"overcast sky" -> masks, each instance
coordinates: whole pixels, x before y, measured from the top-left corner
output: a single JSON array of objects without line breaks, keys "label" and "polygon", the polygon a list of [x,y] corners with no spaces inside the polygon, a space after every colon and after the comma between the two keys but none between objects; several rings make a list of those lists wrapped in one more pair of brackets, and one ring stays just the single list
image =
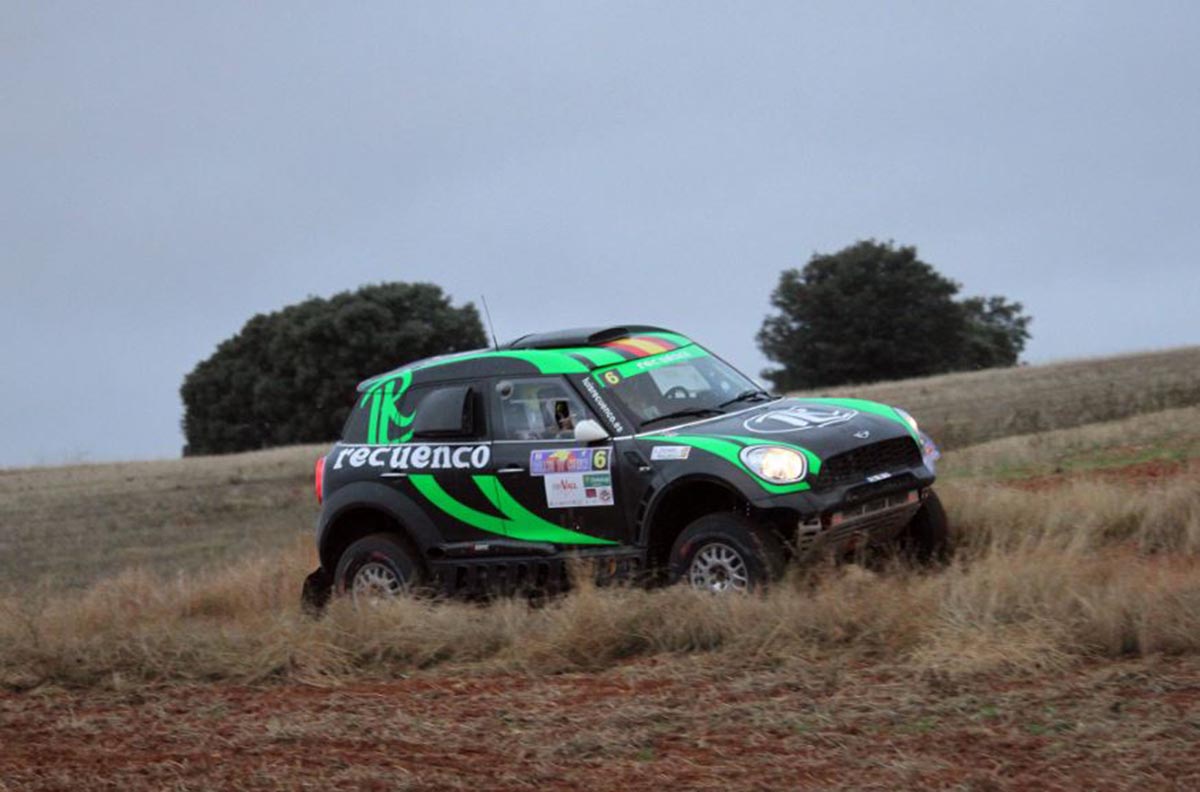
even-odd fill
[{"label": "overcast sky", "polygon": [[501,338],[566,326],[641,321],[685,331],[755,375],[767,364],[753,342],[780,271],[867,237],[907,243],[971,294],[1000,294],[1022,301],[1035,319],[1026,357],[1034,361],[1200,343],[1200,4],[1067,2],[677,3],[203,3],[6,3],[0,18],[0,466],[176,456],[181,446],[179,386],[185,374],[255,313],[383,280],[434,281],[463,303],[486,293]]}]

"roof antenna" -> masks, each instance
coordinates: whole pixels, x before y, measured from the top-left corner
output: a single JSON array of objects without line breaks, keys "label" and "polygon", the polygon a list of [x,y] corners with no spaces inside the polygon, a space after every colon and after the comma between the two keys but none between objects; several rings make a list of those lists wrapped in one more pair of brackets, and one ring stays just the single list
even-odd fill
[{"label": "roof antenna", "polygon": [[495,349],[498,350],[499,346],[494,329],[494,328],[485,296],[481,293],[481,302],[482,302]]}]

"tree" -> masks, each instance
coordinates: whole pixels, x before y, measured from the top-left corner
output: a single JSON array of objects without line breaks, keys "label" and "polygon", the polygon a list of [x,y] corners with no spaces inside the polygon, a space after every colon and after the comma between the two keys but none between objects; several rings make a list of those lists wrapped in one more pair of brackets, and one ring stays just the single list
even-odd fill
[{"label": "tree", "polygon": [[439,286],[423,283],[384,283],[341,293],[327,299],[313,297],[273,313],[253,316],[236,335],[221,343],[213,355],[198,364],[185,378],[181,391],[184,408],[185,455],[223,453],[289,444],[326,441],[337,437],[353,403],[356,384],[366,377],[429,356],[483,347],[487,343],[477,310],[471,303],[455,308]]},{"label": "tree", "polygon": [[1015,364],[1029,336],[1029,317],[1022,315],[1022,305],[999,297],[975,297],[956,301],[960,286],[918,258],[916,249],[867,239],[833,254],[814,254],[804,268],[784,270],[770,300],[777,313],[767,316],[756,338],[764,354],[781,367],[763,372],[779,391],[913,377],[958,370]]},{"label": "tree", "polygon": [[961,369],[980,369],[1015,365],[1030,335],[1028,327],[1032,319],[1022,314],[1023,306],[1018,302],[1008,302],[1003,296],[966,298],[960,302],[966,317],[966,332]]}]

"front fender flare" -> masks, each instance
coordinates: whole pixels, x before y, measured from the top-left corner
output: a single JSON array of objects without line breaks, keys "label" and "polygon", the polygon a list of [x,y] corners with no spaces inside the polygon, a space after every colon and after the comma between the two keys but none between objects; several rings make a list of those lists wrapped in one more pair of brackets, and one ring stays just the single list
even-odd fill
[{"label": "front fender flare", "polygon": [[663,503],[679,489],[695,484],[706,484],[721,488],[735,497],[748,502],[752,502],[752,493],[738,482],[712,473],[702,472],[686,472],[672,478],[659,487],[648,504],[641,524],[638,528],[639,544],[645,545],[649,540],[649,531],[654,522]]}]

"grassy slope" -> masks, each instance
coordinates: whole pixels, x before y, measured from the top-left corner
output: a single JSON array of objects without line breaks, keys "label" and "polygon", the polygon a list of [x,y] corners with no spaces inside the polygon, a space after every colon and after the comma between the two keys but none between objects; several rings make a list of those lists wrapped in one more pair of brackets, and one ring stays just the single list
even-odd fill
[{"label": "grassy slope", "polygon": [[59,585],[78,586],[135,565],[166,572],[219,565],[290,542],[297,535],[310,535],[317,510],[312,488],[312,465],[325,447],[307,446],[227,456],[0,471],[0,584],[53,578]]},{"label": "grassy slope", "polygon": [[[309,446],[219,457],[67,467],[0,470],[0,585],[52,577],[59,585],[80,586],[137,564],[159,572],[190,571],[265,552],[310,534],[317,508],[311,490],[312,463],[325,447]],[[1200,346],[1170,351],[955,375],[836,390],[838,395],[853,394],[906,406],[941,444],[951,447],[1038,430],[1074,426],[1200,403]],[[1053,432],[954,455],[943,471],[952,476],[975,470],[1003,477],[1060,458],[1067,464],[1082,463],[1087,455],[1099,464],[1107,452],[1119,463],[1138,442],[1144,454],[1193,454],[1196,449],[1197,410],[1186,410],[1073,434]]]},{"label": "grassy slope", "polygon": [[804,395],[857,396],[906,408],[939,443],[948,448],[957,448],[997,438],[1078,426],[1173,408],[1200,404],[1200,346],[1171,350],[1008,369],[998,369],[863,386],[848,386],[809,392]]},{"label": "grassy slope", "polygon": [[1153,462],[1179,465],[1200,456],[1200,405],[1166,410],[1106,422],[997,439],[953,451],[940,471],[944,482],[963,477],[1003,480],[1052,474],[1097,472]]}]

